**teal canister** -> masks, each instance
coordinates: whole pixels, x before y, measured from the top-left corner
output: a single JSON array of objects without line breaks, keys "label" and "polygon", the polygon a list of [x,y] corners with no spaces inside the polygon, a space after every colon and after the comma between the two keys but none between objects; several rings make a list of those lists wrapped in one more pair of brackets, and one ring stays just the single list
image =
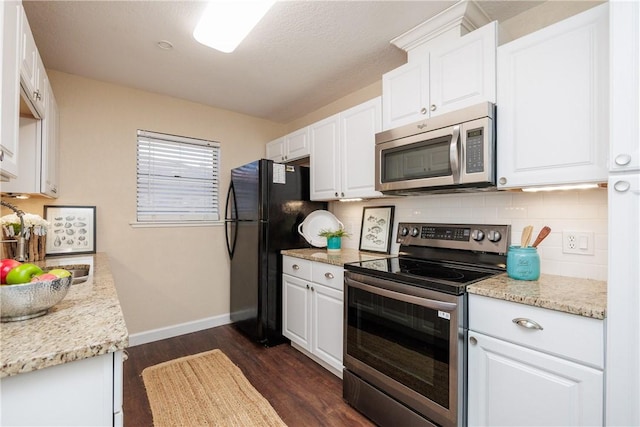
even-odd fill
[{"label": "teal canister", "polygon": [[536,248],[530,247],[510,246],[507,253],[507,273],[509,277],[519,280],[537,280],[540,275],[540,259]]}]

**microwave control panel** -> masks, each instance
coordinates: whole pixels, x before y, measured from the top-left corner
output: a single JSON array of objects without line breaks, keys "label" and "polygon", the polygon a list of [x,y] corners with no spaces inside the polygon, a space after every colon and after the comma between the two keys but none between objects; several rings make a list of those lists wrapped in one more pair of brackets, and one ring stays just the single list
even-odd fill
[{"label": "microwave control panel", "polygon": [[484,172],[484,129],[479,127],[478,129],[468,130],[466,133],[466,144],[465,167],[466,173],[479,173]]}]

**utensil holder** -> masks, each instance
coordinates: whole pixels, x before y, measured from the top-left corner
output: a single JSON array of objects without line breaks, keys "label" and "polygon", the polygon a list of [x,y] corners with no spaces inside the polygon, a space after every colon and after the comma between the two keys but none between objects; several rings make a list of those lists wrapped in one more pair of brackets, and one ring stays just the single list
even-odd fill
[{"label": "utensil holder", "polygon": [[510,246],[507,253],[507,272],[508,276],[514,279],[531,281],[538,280],[540,273],[540,259],[536,248],[532,247]]}]

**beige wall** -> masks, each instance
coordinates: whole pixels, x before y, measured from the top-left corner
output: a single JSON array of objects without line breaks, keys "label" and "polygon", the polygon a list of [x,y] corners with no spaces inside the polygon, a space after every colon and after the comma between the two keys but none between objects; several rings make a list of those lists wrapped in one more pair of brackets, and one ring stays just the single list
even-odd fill
[{"label": "beige wall", "polygon": [[572,16],[606,2],[607,1],[579,1],[552,0],[544,2],[540,5],[500,23],[501,41],[506,42],[511,41]]},{"label": "beige wall", "polygon": [[15,203],[28,212],[42,214],[44,204],[75,205],[95,205],[97,209],[97,250],[108,254],[128,328],[132,334],[220,315],[227,315],[229,311],[229,271],[223,227],[133,228],[128,224],[136,219],[136,129],[142,129],[213,140],[221,142],[222,183],[220,196],[223,205],[231,168],[264,156],[264,143],[285,132],[282,125],[186,101],[96,81],[48,70],[60,112],[60,199],[36,199]]}]

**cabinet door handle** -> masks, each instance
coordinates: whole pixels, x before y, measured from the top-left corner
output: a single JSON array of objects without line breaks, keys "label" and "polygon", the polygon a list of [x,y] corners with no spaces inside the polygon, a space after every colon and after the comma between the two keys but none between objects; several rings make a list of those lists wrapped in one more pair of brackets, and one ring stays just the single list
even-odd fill
[{"label": "cabinet door handle", "polygon": [[334,277],[334,275],[332,273],[328,272],[323,275],[328,279],[333,279]]},{"label": "cabinet door handle", "polygon": [[335,197],[338,197],[338,192],[335,192]]},{"label": "cabinet door handle", "polygon": [[621,154],[615,157],[615,163],[620,166],[624,166],[628,165],[631,161],[631,156],[628,154]]},{"label": "cabinet door handle", "polygon": [[420,112],[422,115],[426,115],[427,113],[427,109],[423,107],[420,111]]},{"label": "cabinet door handle", "polygon": [[432,104],[430,108],[430,109],[433,113],[434,110],[435,112],[437,108],[435,104]]},{"label": "cabinet door handle", "polygon": [[293,270],[298,270],[301,268],[296,264],[295,263],[292,267]]},{"label": "cabinet door handle", "polygon": [[515,318],[511,321],[522,327],[529,329],[543,330],[543,328],[541,325],[534,321],[526,318]]},{"label": "cabinet door handle", "polygon": [[310,288],[312,292],[314,291],[314,287],[312,287]]},{"label": "cabinet door handle", "polygon": [[507,178],[505,177],[500,177],[499,180],[499,184],[503,185],[507,184]]},{"label": "cabinet door handle", "polygon": [[469,336],[469,340],[470,344],[475,345],[477,344],[477,339],[475,337],[471,336],[470,338]]},{"label": "cabinet door handle", "polygon": [[614,188],[616,192],[622,193],[627,192],[630,188],[630,183],[627,181],[617,181],[616,183],[615,181]]},{"label": "cabinet door handle", "polygon": [[309,289],[310,288],[309,284],[306,284],[306,288]]}]

